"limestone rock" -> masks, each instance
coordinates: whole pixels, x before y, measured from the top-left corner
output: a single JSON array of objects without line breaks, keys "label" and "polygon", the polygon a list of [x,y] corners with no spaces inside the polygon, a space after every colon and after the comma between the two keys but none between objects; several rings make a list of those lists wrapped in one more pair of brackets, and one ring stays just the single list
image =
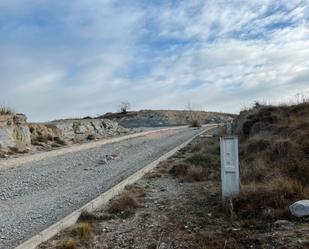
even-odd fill
[{"label": "limestone rock", "polygon": [[118,131],[119,127],[118,128],[118,123],[107,119],[91,119],[73,120],[67,119],[69,120],[63,120],[53,121],[52,124],[56,126],[61,132],[64,138],[68,140],[72,140],[77,141],[86,140],[90,137],[100,138],[112,135],[116,135]]},{"label": "limestone rock", "polygon": [[300,217],[309,216],[309,200],[301,200],[292,204],[289,208],[289,209],[293,216]]},{"label": "limestone rock", "polygon": [[0,144],[2,148],[13,148],[18,145],[16,144],[21,144],[24,146],[29,146],[31,142],[30,135],[29,127],[26,123],[26,116],[22,114],[18,114],[14,116],[12,115],[4,115],[0,116]]}]

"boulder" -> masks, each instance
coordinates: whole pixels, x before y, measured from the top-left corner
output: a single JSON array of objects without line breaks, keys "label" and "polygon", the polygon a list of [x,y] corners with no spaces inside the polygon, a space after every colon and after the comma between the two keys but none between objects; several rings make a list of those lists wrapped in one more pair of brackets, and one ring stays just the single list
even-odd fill
[{"label": "boulder", "polygon": [[292,204],[289,208],[289,209],[293,216],[300,217],[309,216],[309,200],[301,200]]}]

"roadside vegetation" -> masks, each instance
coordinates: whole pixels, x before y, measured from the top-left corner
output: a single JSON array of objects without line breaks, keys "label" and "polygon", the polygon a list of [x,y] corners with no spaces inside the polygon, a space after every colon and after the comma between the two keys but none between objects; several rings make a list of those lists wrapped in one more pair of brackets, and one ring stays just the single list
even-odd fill
[{"label": "roadside vegetation", "polygon": [[0,106],[0,115],[12,115],[16,112],[11,108],[6,106]]},{"label": "roadside vegetation", "polygon": [[309,197],[309,103],[306,102],[290,106],[286,105],[277,107],[257,104],[251,109],[241,112],[235,127],[240,139],[240,146],[242,193],[241,197],[233,200],[234,212],[242,217],[247,218],[251,217],[268,220],[273,220],[285,218],[289,218],[288,206],[295,201]]}]

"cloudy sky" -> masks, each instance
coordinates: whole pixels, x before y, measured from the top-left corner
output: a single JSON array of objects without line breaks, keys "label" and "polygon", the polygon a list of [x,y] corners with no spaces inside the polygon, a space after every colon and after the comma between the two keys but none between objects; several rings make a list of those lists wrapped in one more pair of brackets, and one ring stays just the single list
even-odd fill
[{"label": "cloudy sky", "polygon": [[119,101],[128,100],[134,109],[184,109],[190,101],[193,108],[217,111],[237,112],[255,100],[281,102],[297,93],[309,90],[309,0],[142,0],[0,0],[0,104],[14,107],[16,111],[26,113],[32,121],[48,120],[58,118],[101,114],[108,111],[116,111]]}]

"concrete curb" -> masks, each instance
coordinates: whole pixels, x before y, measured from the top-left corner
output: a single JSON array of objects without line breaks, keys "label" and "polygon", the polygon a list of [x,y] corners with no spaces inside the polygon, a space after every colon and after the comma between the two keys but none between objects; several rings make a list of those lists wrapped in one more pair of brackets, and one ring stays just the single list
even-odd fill
[{"label": "concrete curb", "polygon": [[51,226],[17,247],[14,249],[35,249],[37,246],[51,238],[61,231],[75,224],[80,216],[81,212],[92,212],[98,209],[109,202],[112,198],[118,195],[123,191],[126,186],[134,183],[141,178],[147,173],[154,169],[160,162],[165,160],[181,149],[188,145],[192,140],[199,136],[203,133],[212,129],[218,127],[218,125],[208,125],[207,129],[204,129],[196,135],[182,144],[173,149],[156,160],[146,166],[110,189],[102,194],[98,197],[67,216]]},{"label": "concrete curb", "polygon": [[189,126],[180,126],[178,127],[163,128],[161,129],[148,131],[137,133],[132,134],[108,139],[100,140],[94,142],[82,144],[75,145],[59,149],[46,152],[42,152],[37,154],[29,155],[18,158],[16,158],[0,161],[0,171],[3,170],[20,166],[27,163],[39,161],[45,159],[62,155],[69,153],[76,152],[93,148],[108,144],[114,143],[129,139],[148,135],[153,133],[171,130],[183,129]]}]

